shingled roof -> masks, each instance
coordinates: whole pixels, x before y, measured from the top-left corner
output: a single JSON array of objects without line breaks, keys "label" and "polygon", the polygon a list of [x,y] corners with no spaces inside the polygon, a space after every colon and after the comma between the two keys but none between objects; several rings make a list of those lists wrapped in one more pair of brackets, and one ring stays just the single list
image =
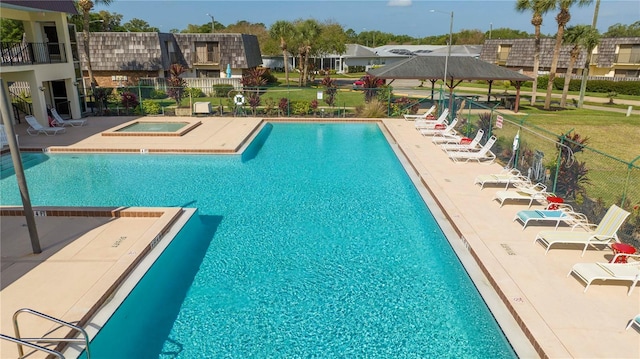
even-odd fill
[{"label": "shingled roof", "polygon": [[[440,56],[416,56],[379,68],[371,70],[367,73],[374,76],[385,79],[442,79],[444,76],[444,70],[446,57]],[[462,80],[494,80],[529,81],[533,80],[532,78],[523,74],[470,57],[456,57],[452,56],[448,58],[447,71],[447,79]]]},{"label": "shingled roof", "polygon": [[[192,67],[191,61],[196,42],[219,42],[221,50],[220,61],[224,64],[229,64],[234,68],[249,68],[259,66],[262,62],[257,36],[252,35],[223,33],[207,34],[179,34],[148,32],[95,32],[91,34],[90,44],[92,67],[96,71],[147,71],[168,70],[172,61],[176,61],[188,68]],[[84,42],[80,40],[81,33],[77,34],[79,51],[83,58],[83,68],[86,69],[86,59],[84,59]],[[171,59],[167,51],[166,43],[172,43],[177,58]]]},{"label": "shingled roof", "polygon": [[598,55],[597,59],[597,63],[598,67],[611,67],[615,63],[616,55],[616,45],[640,45],[640,37],[627,37],[625,38],[604,38],[600,40],[597,50]]},{"label": "shingled roof", "polygon": [[54,1],[50,0],[43,1],[29,0],[3,0],[1,4],[9,5],[13,6],[17,8],[26,8],[65,13],[73,14],[77,14],[77,9],[76,9],[72,0],[58,0]]},{"label": "shingled roof", "polygon": [[[480,59],[492,63],[496,62],[498,58],[500,46],[511,45],[511,49],[506,60],[505,66],[510,67],[514,67],[529,68],[533,67],[533,60],[535,52],[535,39],[493,39],[485,41],[481,54]],[[550,68],[551,66],[555,44],[555,38],[543,38],[541,41],[540,64],[541,68]],[[571,56],[571,51],[575,45],[563,45],[561,48],[558,63],[558,68],[568,68]],[[586,60],[586,51],[582,49],[573,68],[584,68]]]}]

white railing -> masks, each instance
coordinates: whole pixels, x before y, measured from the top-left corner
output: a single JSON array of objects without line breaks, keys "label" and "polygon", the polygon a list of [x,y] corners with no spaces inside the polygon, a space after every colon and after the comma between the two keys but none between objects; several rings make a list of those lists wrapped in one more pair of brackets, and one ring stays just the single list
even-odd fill
[{"label": "white railing", "polygon": [[[241,78],[184,78],[188,88],[197,88],[208,94],[211,92],[214,85],[231,85],[236,90],[242,90]],[[167,83],[166,78],[140,78],[139,81],[140,86],[152,86],[156,89],[166,91],[167,87]]]}]

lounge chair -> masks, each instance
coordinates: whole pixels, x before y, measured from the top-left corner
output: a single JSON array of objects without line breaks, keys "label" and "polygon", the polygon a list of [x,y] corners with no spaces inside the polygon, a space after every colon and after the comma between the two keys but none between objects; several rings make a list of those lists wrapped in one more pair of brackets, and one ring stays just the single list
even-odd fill
[{"label": "lounge chair", "polygon": [[517,184],[522,185],[531,185],[530,179],[522,175],[520,171],[514,168],[502,169],[504,170],[497,174],[478,175],[474,180],[474,184],[480,184],[482,189],[486,184],[500,185],[504,184],[507,191],[509,185],[513,185]]},{"label": "lounge chair", "polygon": [[[594,224],[586,224],[578,226],[588,231],[540,231],[535,238],[534,243],[538,241],[542,243],[546,248],[546,255],[553,244],[575,244],[584,245],[582,252],[582,257],[589,246],[601,245],[608,246],[612,243],[618,241],[617,232],[630,213],[613,204],[597,226]],[[594,230],[589,229],[595,226]]]},{"label": "lounge chair", "polygon": [[432,129],[436,127],[438,125],[446,124],[447,122],[447,117],[449,113],[449,111],[446,107],[441,114],[435,121],[433,120],[419,120],[415,121],[415,127],[417,130],[424,129]]},{"label": "lounge chair", "polygon": [[418,114],[414,115],[406,114],[403,115],[405,119],[405,120],[409,121],[420,120],[427,120],[430,114],[431,115],[437,106],[434,105],[433,104],[429,110],[423,114]]},{"label": "lounge chair", "polygon": [[467,162],[471,161],[484,162],[488,164],[493,163],[496,157],[494,153],[490,150],[496,141],[496,137],[492,136],[485,144],[480,150],[474,152],[470,151],[447,151],[447,155],[455,162]]},{"label": "lounge chair", "polygon": [[498,201],[501,208],[507,200],[512,201],[529,201],[528,205],[530,208],[534,201],[541,202],[547,201],[545,199],[553,194],[546,192],[546,186],[540,183],[533,185],[521,185],[517,187],[515,191],[497,191],[493,199]]},{"label": "lounge chair", "polygon": [[40,135],[38,134],[43,133],[48,136],[66,132],[66,129],[63,127],[45,127],[37,121],[35,117],[31,115],[24,116],[30,127],[26,130],[29,135]]},{"label": "lounge chair", "polygon": [[630,321],[626,328],[627,330],[633,326],[635,326],[634,325],[640,329],[640,314],[638,314]]},{"label": "lounge chair", "polygon": [[[458,120],[459,119],[455,118],[447,125],[445,127],[443,123],[441,126],[434,126],[436,127],[430,129],[428,128],[423,128],[419,129],[419,132],[424,136],[432,136],[438,133],[443,133],[454,134],[456,133],[454,129],[454,128],[457,124]],[[441,127],[444,126],[444,128]]]},{"label": "lounge chair", "polygon": [[63,127],[68,126],[72,126],[76,127],[79,126],[83,126],[87,123],[87,119],[66,120],[61,117],[55,108],[53,108],[49,110],[53,118],[55,123]]},{"label": "lounge chair", "polygon": [[587,284],[583,292],[587,291],[592,282],[597,280],[606,281],[624,281],[631,282],[627,295],[631,294],[638,282],[640,282],[640,261],[636,261],[629,263],[579,263],[575,264],[567,276],[574,274],[576,278],[581,280]]},{"label": "lounge chair", "polygon": [[482,147],[480,141],[484,134],[484,130],[479,130],[474,138],[470,142],[460,143],[444,143],[440,145],[441,149],[445,151],[479,151]]},{"label": "lounge chair", "polygon": [[[473,141],[470,139],[457,133],[453,134],[438,133],[432,137],[432,142],[439,145],[444,144],[461,144],[465,141]],[[484,135],[484,130],[480,129],[477,131]]]},{"label": "lounge chair", "polygon": [[519,220],[523,225],[523,231],[530,222],[544,223],[549,222],[553,225],[555,222],[555,229],[557,229],[560,223],[565,223],[574,227],[580,224],[585,224],[589,222],[583,213],[574,212],[572,208],[568,205],[562,204],[556,204],[557,209],[531,210],[522,210],[517,212],[513,220]]}]

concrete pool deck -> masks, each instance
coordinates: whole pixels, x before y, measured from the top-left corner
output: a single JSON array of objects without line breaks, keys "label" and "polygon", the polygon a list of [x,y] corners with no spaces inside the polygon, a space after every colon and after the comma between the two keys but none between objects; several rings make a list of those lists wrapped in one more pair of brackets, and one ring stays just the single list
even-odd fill
[{"label": "concrete pool deck", "polygon": [[[406,157],[407,170],[423,184],[454,228],[452,244],[466,249],[486,277],[486,285],[494,288],[503,303],[527,336],[540,357],[561,358],[640,358],[640,334],[633,329],[625,330],[628,321],[640,312],[640,288],[627,297],[628,284],[622,282],[596,283],[584,294],[584,284],[566,274],[576,262],[606,262],[611,256],[611,250],[588,250],[584,257],[580,257],[580,249],[554,248],[545,257],[544,248],[532,242],[541,227],[530,226],[523,230],[521,224],[512,221],[515,213],[527,206],[512,204],[502,206],[492,200],[497,188],[482,189],[472,183],[476,175],[500,172],[499,164],[455,164],[426,137],[421,136],[414,128],[413,123],[398,119],[384,119],[378,122],[392,140],[392,146]],[[44,245],[42,255],[28,253],[28,235],[21,215],[4,215],[0,218],[2,249],[1,334],[13,335],[11,317],[18,308],[29,307],[70,322],[82,322],[89,315],[97,300],[105,296],[120,278],[117,274],[107,278],[103,273],[123,270],[131,265],[142,251],[116,248],[119,252],[105,258],[96,255],[123,237],[133,239],[126,245],[147,248],[172,219],[163,225],[148,218],[92,216],[80,218],[63,212],[37,218],[38,229]],[[85,127],[68,127],[65,134],[54,136],[27,136],[25,124],[15,126],[22,149],[37,150],[48,148],[50,152],[135,152],[204,153],[236,153],[264,122],[259,118],[225,118],[215,117],[186,119],[202,121],[200,126],[181,137],[125,137],[101,136],[100,133],[135,118],[90,118]],[[0,357],[15,357],[16,346],[2,340]],[[135,212],[167,212],[168,218],[174,218],[177,208],[164,209],[126,209]],[[43,333],[52,327],[47,324],[39,329]]]}]

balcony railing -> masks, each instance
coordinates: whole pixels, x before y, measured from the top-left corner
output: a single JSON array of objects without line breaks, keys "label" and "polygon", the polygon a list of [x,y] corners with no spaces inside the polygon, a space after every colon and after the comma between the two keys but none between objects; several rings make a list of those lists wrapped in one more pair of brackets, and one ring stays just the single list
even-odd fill
[{"label": "balcony railing", "polygon": [[219,51],[209,51],[205,52],[197,52],[193,54],[193,64],[218,64],[220,61],[220,55]]},{"label": "balcony railing", "polygon": [[64,43],[28,43],[2,42],[0,45],[0,57],[2,66],[14,66],[38,64],[62,63],[67,62],[66,52]]},{"label": "balcony railing", "polygon": [[639,53],[633,52],[635,53],[617,54],[616,56],[615,63],[622,64],[640,64],[640,53]]}]

